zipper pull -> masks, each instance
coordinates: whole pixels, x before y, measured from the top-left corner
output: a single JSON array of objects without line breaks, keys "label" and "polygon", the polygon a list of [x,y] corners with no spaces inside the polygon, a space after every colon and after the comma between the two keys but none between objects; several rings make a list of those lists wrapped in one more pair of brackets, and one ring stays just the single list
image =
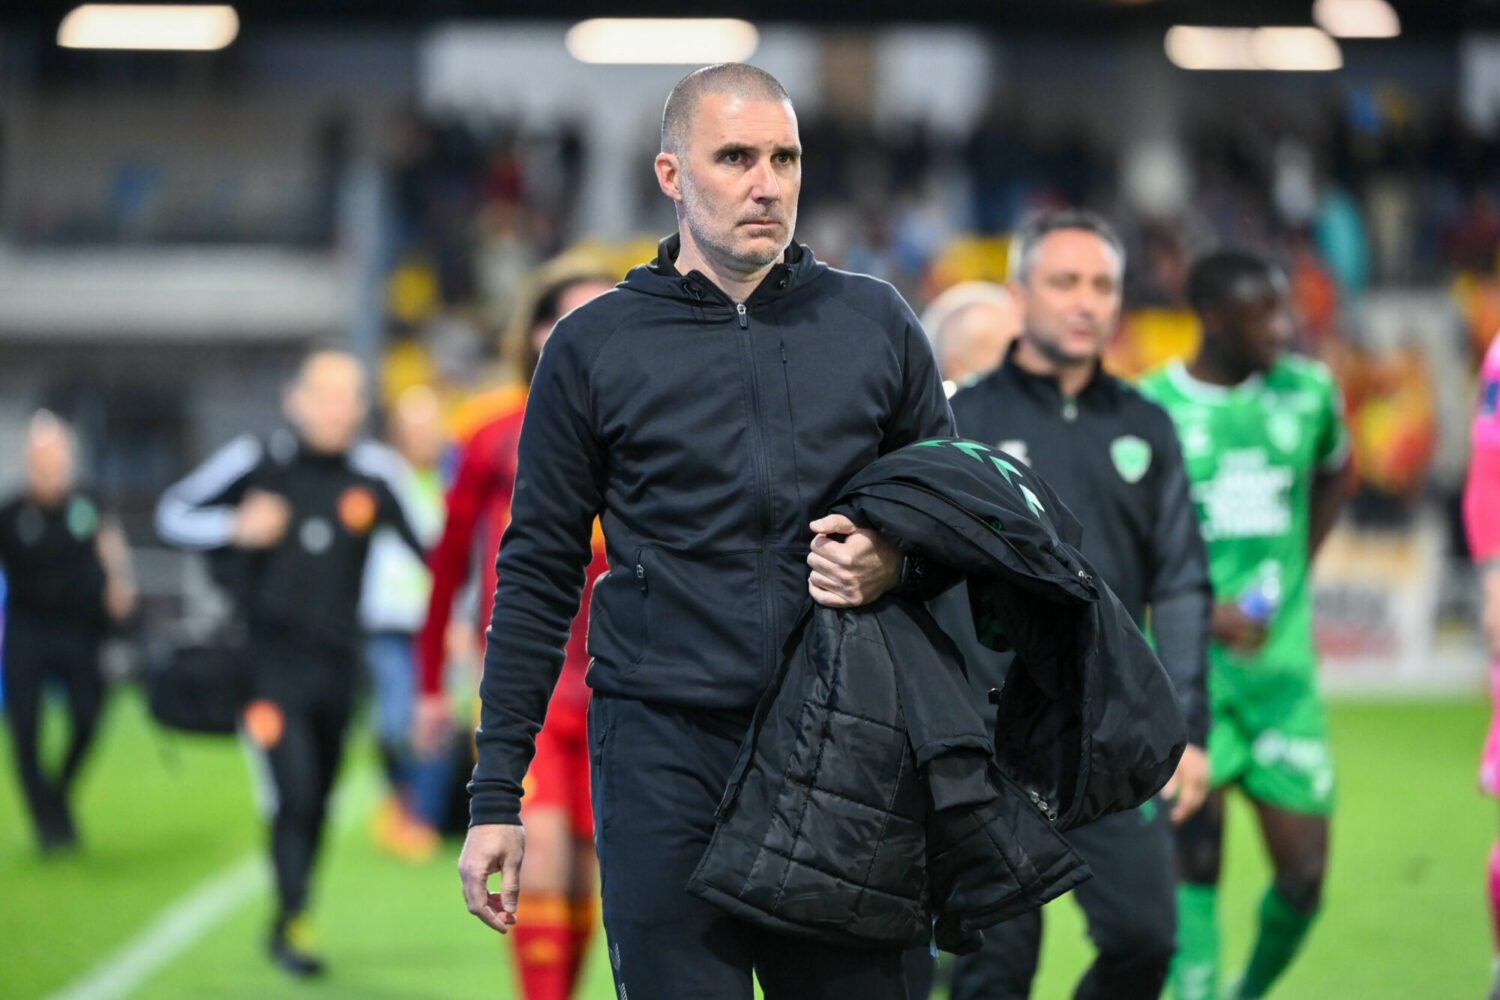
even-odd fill
[{"label": "zipper pull", "polygon": [[1033,804],[1050,821],[1055,821],[1057,817],[1056,809],[1036,791],[1031,789],[1027,789],[1027,793]]},{"label": "zipper pull", "polygon": [[779,344],[781,360],[784,364],[788,363],[788,359],[784,344],[784,343]]},{"label": "zipper pull", "polygon": [[635,574],[641,592],[646,593],[648,588],[646,571],[643,563],[638,562],[635,567]]},{"label": "zipper pull", "polygon": [[736,309],[738,316],[739,325],[741,329],[748,329],[748,321],[746,305],[742,302],[736,304]]}]

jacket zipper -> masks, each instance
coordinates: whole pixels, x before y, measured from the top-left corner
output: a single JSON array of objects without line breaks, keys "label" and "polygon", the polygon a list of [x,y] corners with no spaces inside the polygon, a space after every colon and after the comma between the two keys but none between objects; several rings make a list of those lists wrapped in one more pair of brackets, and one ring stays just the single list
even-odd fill
[{"label": "jacket zipper", "polygon": [[1056,808],[1051,805],[1047,800],[1036,791],[1032,789],[1027,789],[1027,794],[1033,805],[1051,822],[1056,822],[1058,814]]},{"label": "jacket zipper", "polygon": [[741,302],[735,304],[742,356],[749,382],[752,416],[750,431],[750,448],[756,471],[760,540],[758,557],[762,620],[763,682],[768,684],[775,671],[775,652],[779,646],[773,595],[775,568],[770,557],[768,542],[771,534],[771,487],[760,394],[752,340],[749,333],[748,312],[745,304]]}]

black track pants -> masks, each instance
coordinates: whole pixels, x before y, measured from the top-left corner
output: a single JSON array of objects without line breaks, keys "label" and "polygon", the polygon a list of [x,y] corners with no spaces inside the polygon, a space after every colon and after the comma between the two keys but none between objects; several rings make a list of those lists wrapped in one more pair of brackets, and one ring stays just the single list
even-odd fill
[{"label": "black track pants", "polygon": [[710,840],[716,808],[749,723],[749,713],[704,712],[610,697],[595,692],[589,708],[592,796],[602,888],[604,925],[618,995],[629,1000],[752,1000],[752,969],[768,1000],[906,1000],[901,952],[851,950],[761,930],[688,893],[684,887]]},{"label": "black track pants", "polygon": [[255,695],[247,720],[250,737],[261,744],[269,769],[274,794],[271,827],[271,851],[281,914],[292,915],[306,907],[309,880],[323,833],[329,795],[337,773],[354,700],[356,659],[352,650],[294,641],[259,640],[250,646]]},{"label": "black track pants", "polygon": [[[1113,815],[1067,833],[1069,840],[1093,870],[1095,875],[1072,893],[1086,914],[1089,935],[1099,953],[1079,984],[1074,995],[1077,1000],[1155,1000],[1160,995],[1175,945],[1175,882],[1172,835],[1166,813],[1155,800],[1141,809]],[[1029,996],[1041,942],[1042,914],[1038,909],[984,931],[984,946],[979,952],[955,959],[951,993],[952,1000],[1020,1000]]]},{"label": "black track pants", "polygon": [[[73,825],[68,803],[68,791],[92,742],[103,706],[104,683],[99,664],[99,640],[96,633],[68,625],[40,625],[16,618],[7,623],[4,644],[5,711],[9,721],[18,776],[39,838],[44,844],[65,842],[73,837]],[[70,717],[70,744],[61,767],[54,777],[44,773],[39,755],[41,710],[44,688],[49,679],[61,683]]]}]

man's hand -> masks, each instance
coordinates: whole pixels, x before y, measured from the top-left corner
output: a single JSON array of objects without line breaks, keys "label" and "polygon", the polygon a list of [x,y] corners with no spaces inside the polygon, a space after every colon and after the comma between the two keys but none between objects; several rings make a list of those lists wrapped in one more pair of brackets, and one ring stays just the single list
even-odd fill
[{"label": "man's hand", "polygon": [[1242,653],[1253,653],[1263,645],[1267,636],[1267,624],[1248,617],[1236,602],[1226,602],[1217,605],[1214,609],[1211,626],[1211,638]]},{"label": "man's hand", "polygon": [[[858,607],[876,600],[899,582],[902,559],[900,551],[872,530],[857,527],[844,515],[829,515],[810,523],[815,534],[807,560],[810,569],[809,592],[816,602],[831,607]],[[833,535],[844,535],[843,541],[836,540]]]},{"label": "man's hand", "polygon": [[1482,628],[1492,657],[1500,658],[1500,567],[1492,566],[1482,572],[1483,596],[1482,619]]},{"label": "man's hand", "polygon": [[[525,848],[524,829],[518,824],[487,824],[470,827],[458,863],[464,897],[470,913],[501,934],[507,933],[510,926],[516,923],[516,911],[520,885],[520,870]],[[491,893],[488,888],[488,878],[498,871],[501,876],[501,893]]]},{"label": "man's hand", "polygon": [[430,757],[445,744],[452,730],[453,714],[450,699],[444,694],[421,694],[415,706],[411,736],[413,745],[418,754],[424,757]]},{"label": "man's hand", "polygon": [[116,623],[124,623],[134,611],[137,596],[131,556],[127,540],[121,528],[112,520],[106,520],[101,526],[95,539],[96,551],[105,575],[103,599],[106,614]]},{"label": "man's hand", "polygon": [[291,518],[291,508],[289,502],[281,495],[258,489],[250,489],[236,509],[232,543],[240,548],[259,549],[269,548],[281,542]]},{"label": "man's hand", "polygon": [[1179,825],[1194,814],[1203,805],[1209,790],[1209,767],[1206,755],[1202,747],[1189,743],[1185,748],[1175,772],[1163,788],[1161,794],[1172,803],[1170,820],[1173,825]]}]

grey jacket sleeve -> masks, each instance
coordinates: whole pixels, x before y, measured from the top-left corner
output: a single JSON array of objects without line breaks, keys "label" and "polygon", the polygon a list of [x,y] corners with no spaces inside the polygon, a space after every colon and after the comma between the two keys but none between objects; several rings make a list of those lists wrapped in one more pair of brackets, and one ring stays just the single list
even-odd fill
[{"label": "grey jacket sleeve", "polygon": [[155,527],[160,538],[169,545],[187,549],[206,550],[228,546],[233,540],[236,505],[243,494],[245,482],[262,460],[265,451],[257,436],[245,434],[226,444],[186,477],[169,487],[159,499],[155,512]]},{"label": "grey jacket sleeve", "polygon": [[1158,655],[1173,683],[1187,725],[1189,741],[1199,746],[1205,745],[1210,721],[1206,687],[1207,647],[1212,609],[1212,594],[1206,552],[1179,445],[1171,430],[1157,439],[1160,452],[1160,491],[1152,542],[1152,570],[1147,596]]}]

